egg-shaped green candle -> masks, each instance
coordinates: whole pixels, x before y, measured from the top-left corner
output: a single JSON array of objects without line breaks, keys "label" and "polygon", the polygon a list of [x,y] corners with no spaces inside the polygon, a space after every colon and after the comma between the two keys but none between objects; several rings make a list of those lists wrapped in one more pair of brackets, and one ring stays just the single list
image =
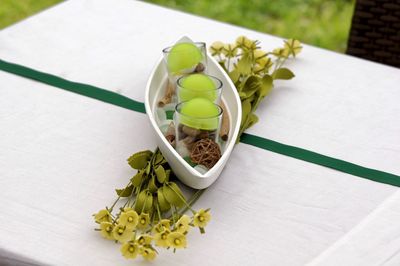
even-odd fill
[{"label": "egg-shaped green candle", "polygon": [[222,109],[211,101],[205,98],[194,98],[186,102],[181,103],[179,112],[180,123],[187,126],[197,129],[206,130],[216,130],[219,125],[219,120],[222,113]]},{"label": "egg-shaped green candle", "polygon": [[199,63],[200,63],[203,58],[202,52],[195,44],[191,43],[178,43],[172,47],[168,54],[167,61],[167,65],[170,72],[175,73],[180,73],[187,69],[193,68]]},{"label": "egg-shaped green candle", "polygon": [[215,102],[218,96],[218,91],[221,87],[217,88],[216,82],[210,76],[203,74],[193,74],[182,77],[178,82],[179,87],[178,91],[179,101],[187,101],[191,99],[200,97],[209,99],[211,101]]}]

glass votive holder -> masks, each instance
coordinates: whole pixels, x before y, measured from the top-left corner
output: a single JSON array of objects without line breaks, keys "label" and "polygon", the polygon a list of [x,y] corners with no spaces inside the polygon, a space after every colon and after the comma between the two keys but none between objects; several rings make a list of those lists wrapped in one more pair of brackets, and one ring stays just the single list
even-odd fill
[{"label": "glass votive holder", "polygon": [[205,98],[193,98],[191,100],[179,103],[176,107],[174,117],[176,148],[177,152],[187,161],[194,166],[199,164],[204,165],[209,169],[215,164],[196,162],[192,161],[193,156],[192,152],[196,149],[196,145],[206,142],[208,146],[212,146],[216,149],[220,156],[221,153],[218,139],[222,116],[223,111],[221,107],[218,105]]},{"label": "glass votive holder", "polygon": [[172,84],[175,84],[178,78],[183,75],[191,73],[202,73],[206,71],[207,64],[206,45],[204,42],[182,42],[169,47],[163,49],[163,53],[164,59],[168,72],[169,79]]},{"label": "glass votive holder", "polygon": [[181,76],[177,81],[177,86],[176,90],[177,96],[177,101],[180,102],[188,101],[194,98],[205,98],[217,104],[220,102],[221,93],[223,84],[221,80],[213,76],[208,75],[199,73]]}]

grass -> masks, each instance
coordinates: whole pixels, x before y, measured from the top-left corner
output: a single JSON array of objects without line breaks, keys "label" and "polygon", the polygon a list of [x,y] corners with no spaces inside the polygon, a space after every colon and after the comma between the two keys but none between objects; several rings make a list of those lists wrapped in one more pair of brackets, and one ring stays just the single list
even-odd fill
[{"label": "grass", "polygon": [[[296,38],[306,43],[341,52],[345,52],[352,14],[354,6],[354,0],[253,0],[220,0],[216,1],[212,0],[191,1],[185,0],[146,0],[146,1],[168,7],[233,24],[287,38]],[[60,0],[0,0],[0,29],[5,27],[52,5],[62,1]]]},{"label": "grass", "polygon": [[1,29],[23,19],[46,8],[55,4],[61,2],[61,0],[0,0],[0,29]]},{"label": "grass", "polygon": [[178,0],[146,0],[146,1],[206,17],[218,20],[286,38],[297,38],[303,42],[336,51],[344,52],[346,48],[348,35],[354,6],[354,0],[263,0],[221,0],[217,1],[209,0],[196,1]]}]

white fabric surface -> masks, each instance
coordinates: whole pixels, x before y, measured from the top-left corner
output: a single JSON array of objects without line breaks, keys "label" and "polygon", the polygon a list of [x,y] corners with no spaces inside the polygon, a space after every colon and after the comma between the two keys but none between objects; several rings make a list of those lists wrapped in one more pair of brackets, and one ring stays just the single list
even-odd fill
[{"label": "white fabric surface", "polygon": [[[151,148],[155,145],[146,116],[9,74],[0,71],[0,201],[3,211],[0,217],[0,250],[42,263],[56,265],[131,265],[120,256],[117,246],[100,238],[93,230],[92,213],[112,201],[114,187],[122,186],[133,173],[125,163],[125,159],[134,151]],[[189,249],[174,254],[164,252],[154,264],[159,265],[302,265],[307,263],[321,265],[377,265],[382,262],[392,266],[399,261],[399,206],[398,188],[370,181],[245,145],[239,143],[220,178],[200,199],[197,206],[212,208],[213,220],[204,236],[189,237]],[[163,47],[173,42],[182,35],[190,35],[193,39],[211,42],[215,40],[232,41],[241,33],[260,40],[268,49],[281,44],[279,38],[134,1],[76,0],[69,1],[0,32],[0,58],[25,65],[73,80],[103,87],[142,101],[145,82]],[[248,132],[302,147],[371,167],[400,174],[400,143],[399,92],[400,70],[305,45],[303,54],[289,66],[298,75],[294,80],[277,85],[272,95],[258,112],[262,121]]]},{"label": "white fabric surface", "polygon": [[398,221],[400,221],[400,191],[397,191],[370,214],[348,234],[333,245],[308,265],[389,265],[400,265],[400,229]]}]

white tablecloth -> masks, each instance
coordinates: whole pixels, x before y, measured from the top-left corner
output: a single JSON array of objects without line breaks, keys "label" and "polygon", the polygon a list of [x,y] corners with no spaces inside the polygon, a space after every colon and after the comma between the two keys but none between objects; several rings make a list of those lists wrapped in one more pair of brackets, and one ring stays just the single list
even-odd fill
[{"label": "white tablecloth", "polygon": [[[135,151],[156,147],[146,115],[124,109],[0,71],[0,201],[2,208],[0,219],[0,263],[19,262],[60,265],[132,265],[120,255],[117,245],[101,238],[93,229],[91,214],[112,201],[114,197],[113,188],[122,186],[133,173],[124,160]],[[177,253],[163,252],[154,265],[328,265],[400,265],[400,193],[398,188],[360,178],[243,144],[238,144],[221,176],[197,203],[196,207],[211,207],[213,218],[204,236],[190,235],[188,249]],[[281,45],[282,39],[272,36],[135,1],[76,0],[63,3],[0,32],[0,58],[73,80],[116,91],[143,102],[145,83],[152,68],[161,54],[161,49],[184,35],[209,44],[215,40],[230,41],[243,34],[261,41],[264,48],[269,49]],[[306,45],[300,57],[287,65],[297,74],[294,80],[277,83],[272,94],[258,110],[260,121],[249,133],[308,149],[365,166],[400,175],[400,70]]]}]

